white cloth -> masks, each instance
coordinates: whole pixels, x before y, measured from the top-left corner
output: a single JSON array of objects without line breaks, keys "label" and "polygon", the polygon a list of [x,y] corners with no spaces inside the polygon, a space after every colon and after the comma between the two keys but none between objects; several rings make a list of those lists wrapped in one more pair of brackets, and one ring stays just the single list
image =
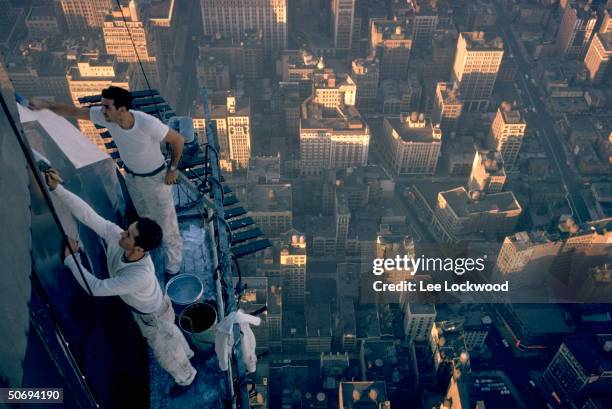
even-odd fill
[{"label": "white cloth", "polygon": [[95,124],[106,127],[111,135],[118,149],[122,160],[132,172],[144,174],[151,172],[157,169],[165,163],[160,147],[160,143],[164,140],[169,130],[168,126],[161,122],[158,118],[140,111],[130,110],[134,117],[135,121],[133,127],[129,129],[123,129],[118,124],[106,121],[102,112],[102,107],[92,107],[89,111],[90,120]]},{"label": "white cloth", "polygon": [[162,171],[156,175],[148,177],[135,176],[128,173],[125,176],[126,185],[135,208],[140,217],[147,217],[153,220],[161,227],[163,234],[163,240],[165,271],[171,274],[175,274],[179,272],[182,264],[182,241],[180,235],[172,191],[172,186],[164,184],[165,172]]},{"label": "white cloth", "polygon": [[[134,262],[124,262],[123,257],[124,251],[119,245],[120,236],[123,231],[120,227],[98,215],[91,207],[80,198],[59,185],[52,193],[52,197],[59,199],[79,221],[91,229],[106,242],[106,253],[109,279],[101,279],[94,276],[81,265],[81,270],[94,296],[120,296],[125,303],[137,310],[144,313],[151,313],[159,310],[162,304],[163,295],[155,274],[154,264],[147,253],[142,259]],[[69,256],[64,260],[65,265],[69,267],[78,283],[86,290],[87,288],[83,280],[73,257]]]},{"label": "white cloth", "polygon": [[239,324],[242,333],[241,346],[243,361],[248,373],[256,372],[256,367],[257,357],[255,352],[256,346],[256,340],[250,325],[260,326],[262,319],[245,313],[241,310],[231,313],[218,323],[216,327],[215,340],[215,349],[219,363],[219,366],[222,371],[226,371],[229,365],[229,361],[234,343],[233,328],[234,324]]}]

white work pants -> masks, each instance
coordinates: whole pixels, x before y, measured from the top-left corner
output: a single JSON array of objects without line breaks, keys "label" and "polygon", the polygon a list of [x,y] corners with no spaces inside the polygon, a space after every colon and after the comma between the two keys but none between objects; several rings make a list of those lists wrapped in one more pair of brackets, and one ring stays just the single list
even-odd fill
[{"label": "white work pants", "polygon": [[196,375],[197,371],[191,364],[189,360],[194,354],[181,331],[175,324],[175,314],[168,296],[165,296],[162,306],[158,312],[149,314],[140,314],[133,311],[133,316],[148,344],[152,349],[157,360],[162,368],[168,372],[174,379],[177,384],[185,386],[192,383]]},{"label": "white work pants", "polygon": [[125,178],[126,184],[132,200],[139,216],[149,218],[156,222],[161,228],[163,232],[163,241],[165,264],[165,271],[171,274],[175,274],[179,272],[182,262],[182,245],[172,193],[172,186],[164,184],[165,172],[163,170],[154,176],[146,177],[136,176],[126,173]]}]

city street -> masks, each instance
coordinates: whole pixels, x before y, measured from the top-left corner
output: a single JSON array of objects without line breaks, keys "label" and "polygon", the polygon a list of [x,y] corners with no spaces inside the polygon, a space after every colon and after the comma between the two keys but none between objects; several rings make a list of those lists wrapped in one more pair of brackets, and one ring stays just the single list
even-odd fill
[{"label": "city street", "polygon": [[[525,115],[528,127],[533,127],[536,123],[541,131],[539,134],[542,139],[542,145],[549,159],[561,178],[567,193],[568,202],[571,207],[577,222],[585,222],[591,219],[588,209],[581,195],[582,186],[578,177],[567,163],[562,142],[554,130],[554,119],[547,113],[544,105],[538,96],[539,91],[535,84],[530,81],[531,77],[530,65],[525,60],[520,50],[516,39],[512,31],[508,20],[498,18],[496,26],[500,28],[499,33],[503,38],[504,43],[507,47],[507,51],[512,52],[518,69],[517,76],[517,83],[523,95],[535,110]],[[503,16],[504,12],[500,4],[496,1],[498,16]]]}]

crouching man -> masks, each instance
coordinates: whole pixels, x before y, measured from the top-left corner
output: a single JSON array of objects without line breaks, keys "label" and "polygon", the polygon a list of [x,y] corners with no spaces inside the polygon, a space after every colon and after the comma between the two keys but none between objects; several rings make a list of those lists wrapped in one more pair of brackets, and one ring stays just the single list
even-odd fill
[{"label": "crouching man", "polygon": [[106,245],[106,254],[109,279],[99,279],[86,270],[80,262],[70,255],[70,249],[79,259],[77,243],[72,239],[64,251],[64,264],[68,267],[79,284],[85,289],[90,288],[94,296],[118,296],[132,308],[134,318],[160,365],[173,377],[175,382],[170,391],[172,397],[178,396],[186,392],[194,380],[197,372],[190,362],[194,354],[181,331],[174,323],[175,315],[169,297],[163,294],[155,274],[154,265],[148,252],[159,246],[162,241],[162,231],[159,225],[150,219],[142,218],[132,224],[125,231],[115,224],[99,216],[90,206],[77,196],[67,190],[60,184],[61,179],[57,171],[51,170],[45,174],[47,184],[53,195],[64,203],[74,217],[87,226],[103,239]]}]

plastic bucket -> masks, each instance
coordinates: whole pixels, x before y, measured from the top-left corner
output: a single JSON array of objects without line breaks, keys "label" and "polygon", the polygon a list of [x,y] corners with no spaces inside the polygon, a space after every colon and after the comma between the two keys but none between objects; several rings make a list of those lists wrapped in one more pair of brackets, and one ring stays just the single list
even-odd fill
[{"label": "plastic bucket", "polygon": [[179,325],[194,348],[201,352],[211,352],[214,348],[215,326],[217,319],[217,312],[214,301],[205,301],[204,302],[191,304],[183,309],[179,316]]},{"label": "plastic bucket", "polygon": [[180,314],[186,307],[199,301],[203,294],[203,285],[201,281],[197,276],[190,274],[180,274],[170,279],[166,285],[166,293],[172,302],[176,314]]}]

